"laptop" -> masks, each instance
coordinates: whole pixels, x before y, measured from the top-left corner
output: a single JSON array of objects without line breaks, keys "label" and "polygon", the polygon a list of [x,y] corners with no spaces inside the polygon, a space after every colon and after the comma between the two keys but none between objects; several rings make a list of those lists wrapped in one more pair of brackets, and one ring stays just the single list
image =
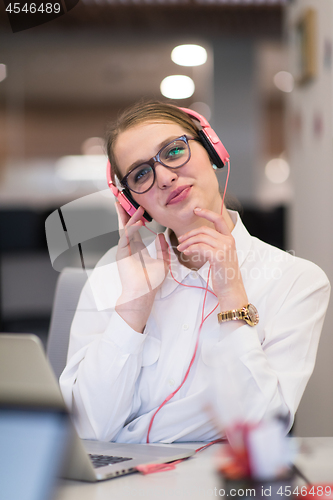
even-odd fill
[{"label": "laptop", "polygon": [[59,409],[45,408],[0,403],[0,498],[4,500],[52,500],[57,477],[66,455],[69,427],[69,416]]},{"label": "laptop", "polygon": [[[0,405],[11,405],[32,406],[67,411],[58,382],[46,357],[42,344],[37,336],[30,334],[0,334]],[[112,478],[131,473],[136,472],[139,465],[165,463],[191,456],[196,452],[192,449],[171,444],[144,444],[110,443],[88,440],[80,440],[72,424],[72,437],[67,460],[64,464],[61,476],[65,478],[93,482]]]}]

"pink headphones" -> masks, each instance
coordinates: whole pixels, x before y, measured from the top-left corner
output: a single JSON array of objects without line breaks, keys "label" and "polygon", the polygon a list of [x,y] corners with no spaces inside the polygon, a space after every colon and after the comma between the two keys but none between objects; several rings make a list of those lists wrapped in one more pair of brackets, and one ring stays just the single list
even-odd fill
[{"label": "pink headphones", "polygon": [[[229,159],[229,154],[220,140],[206,119],[198,113],[190,109],[184,108],[179,108],[183,111],[191,118],[199,122],[201,128],[198,132],[202,144],[208,153],[211,159],[217,168],[223,168],[225,164]],[[139,207],[138,203],[133,198],[129,190],[125,187],[121,192],[113,183],[111,177],[111,166],[109,160],[107,163],[107,182],[114,195],[125,210],[131,217]],[[145,211],[143,217],[143,222],[152,222],[152,217]]]}]

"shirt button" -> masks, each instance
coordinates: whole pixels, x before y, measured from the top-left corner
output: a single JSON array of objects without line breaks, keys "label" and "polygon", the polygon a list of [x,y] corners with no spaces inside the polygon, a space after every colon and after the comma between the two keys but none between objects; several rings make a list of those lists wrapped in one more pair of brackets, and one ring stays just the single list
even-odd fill
[{"label": "shirt button", "polygon": [[175,384],[175,383],[174,379],[169,379],[168,383],[169,383],[170,386],[174,386]]},{"label": "shirt button", "polygon": [[195,271],[192,271],[191,274],[192,279],[197,279],[198,275],[199,274]]},{"label": "shirt button", "polygon": [[183,324],[182,327],[183,330],[185,331],[189,329],[189,325],[187,324]]}]

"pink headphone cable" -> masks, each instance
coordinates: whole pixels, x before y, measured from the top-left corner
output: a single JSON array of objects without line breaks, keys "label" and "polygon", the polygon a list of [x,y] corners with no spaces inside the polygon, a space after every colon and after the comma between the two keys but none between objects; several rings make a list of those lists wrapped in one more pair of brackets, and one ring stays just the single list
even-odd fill
[{"label": "pink headphone cable", "polygon": [[[199,341],[202,326],[204,322],[217,308],[219,304],[217,304],[204,318],[204,310],[208,291],[216,296],[212,291],[208,289],[209,283],[209,279],[211,268],[211,264],[208,271],[206,286],[205,288],[196,286],[186,285],[176,280],[172,273],[171,266],[169,263],[169,270],[172,277],[178,284],[192,288],[204,289],[205,291],[202,310],[202,319],[199,328],[196,342],[194,352],[184,377],[183,380],[176,390],[169,395],[161,404],[156,410],[153,415],[150,421],[147,433],[147,437],[146,442],[149,443],[149,438],[151,429],[156,415],[164,405],[174,397],[184,384],[187,379],[188,375],[196,357]],[[228,158],[228,167],[226,181],[222,198],[221,215],[223,210],[224,202],[229,178],[230,170],[230,161]],[[148,229],[155,234],[158,234],[151,230],[152,229],[147,228]],[[170,246],[169,248],[169,255],[170,253]]]}]

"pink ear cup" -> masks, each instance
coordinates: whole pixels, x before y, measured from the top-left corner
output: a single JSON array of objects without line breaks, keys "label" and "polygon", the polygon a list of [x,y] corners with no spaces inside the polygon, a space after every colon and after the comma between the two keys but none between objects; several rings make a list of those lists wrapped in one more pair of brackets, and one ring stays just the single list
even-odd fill
[{"label": "pink ear cup", "polygon": [[196,112],[190,109],[186,108],[179,108],[187,114],[192,118],[196,120],[200,123],[203,132],[221,159],[224,165],[230,158],[230,156],[227,151],[223,144],[215,132],[210,126],[209,122],[203,116]]},{"label": "pink ear cup", "polygon": [[[109,187],[114,195],[117,199],[120,204],[128,214],[128,215],[133,216],[136,211],[138,207],[139,206],[135,207],[125,195],[122,191],[121,191],[113,184],[111,176],[111,166],[109,161],[108,159],[107,166],[107,182]],[[150,222],[149,218],[143,217],[142,220],[145,224],[145,222]],[[149,214],[146,215],[149,216]]]}]

